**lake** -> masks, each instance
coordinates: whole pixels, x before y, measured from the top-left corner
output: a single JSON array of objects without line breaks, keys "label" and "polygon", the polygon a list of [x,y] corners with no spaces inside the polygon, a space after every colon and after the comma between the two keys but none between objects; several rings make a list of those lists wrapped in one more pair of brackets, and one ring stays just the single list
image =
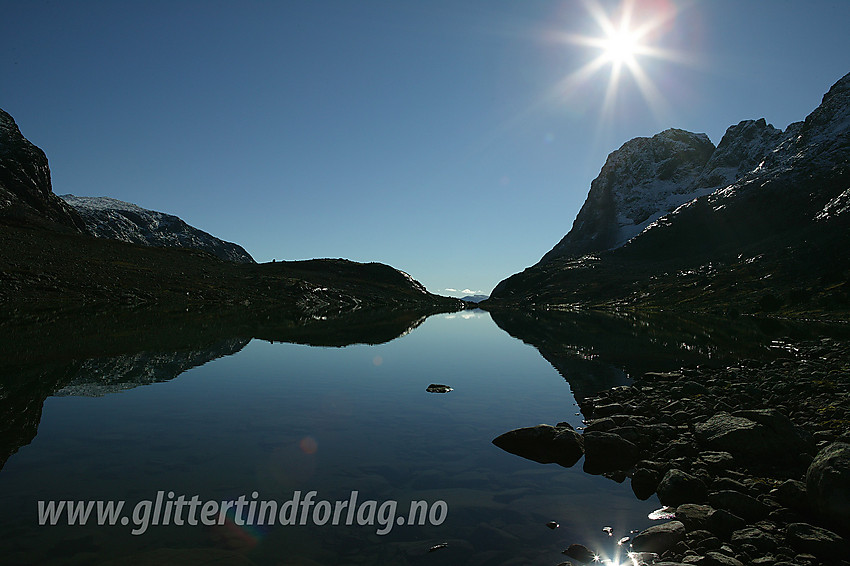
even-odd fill
[{"label": "lake", "polygon": [[[82,357],[48,354],[60,348],[52,343],[43,356],[3,366],[5,425],[2,436],[10,454],[0,472],[0,554],[11,564],[479,564],[558,564],[570,543],[586,544],[616,564],[618,539],[654,523],[647,516],[660,506],[655,497],[639,502],[628,485],[572,468],[539,464],[502,451],[491,443],[494,437],[514,428],[564,421],[581,428],[582,419],[574,397],[629,382],[640,371],[673,369],[685,364],[726,364],[742,357],[782,356],[785,340],[843,332],[823,325],[793,326],[781,322],[752,320],[697,322],[666,316],[605,315],[588,313],[493,313],[477,310],[394,321],[392,336],[346,345],[313,331],[310,339],[260,339],[261,332],[214,333],[174,349],[159,334],[133,351],[125,345]],[[58,514],[57,525],[39,525],[39,500],[42,514],[49,502],[124,501],[124,523],[97,525],[95,506],[86,525],[68,525],[67,515]],[[428,393],[431,383],[450,385],[451,393]],[[418,502],[411,525],[411,502]]]}]

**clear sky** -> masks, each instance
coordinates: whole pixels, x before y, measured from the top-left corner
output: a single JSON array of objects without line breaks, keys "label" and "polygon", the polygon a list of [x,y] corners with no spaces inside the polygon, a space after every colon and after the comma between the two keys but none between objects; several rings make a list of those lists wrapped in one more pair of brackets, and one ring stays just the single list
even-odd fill
[{"label": "clear sky", "polygon": [[413,275],[435,293],[456,294],[445,289],[489,292],[498,281],[536,262],[568,231],[608,153],[635,136],[650,136],[671,126],[708,134],[715,145],[732,123],[763,117],[779,129],[806,117],[833,83],[850,71],[849,1],[717,0],[650,0],[633,2],[628,30],[639,35],[625,65],[611,90],[612,56],[588,67],[605,52],[598,44],[606,18],[618,26],[625,8],[615,1],[369,0],[246,2],[1,0],[0,5],[0,106],[15,118],[25,136],[48,153],[56,194],[109,196],[173,214],[214,235],[243,245],[258,261],[335,257],[388,263]]}]

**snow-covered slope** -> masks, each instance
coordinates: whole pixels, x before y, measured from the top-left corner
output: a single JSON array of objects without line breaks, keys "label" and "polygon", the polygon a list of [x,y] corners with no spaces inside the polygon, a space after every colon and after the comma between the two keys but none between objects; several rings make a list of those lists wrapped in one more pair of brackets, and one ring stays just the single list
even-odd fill
[{"label": "snow-covered slope", "polygon": [[711,190],[704,188],[693,187],[716,148],[705,134],[696,134],[678,129],[669,129],[650,138],[635,138],[610,154],[598,177],[592,182],[590,192],[569,233],[544,257],[543,261],[562,256],[574,256],[619,247],[660,216]]},{"label": "snow-covered slope", "polygon": [[760,119],[743,121],[728,128],[719,145],[715,148],[707,136],[674,129],[664,131],[651,138],[636,138],[626,143],[618,150],[610,154],[598,177],[592,182],[589,194],[570,231],[541,261],[547,261],[556,257],[576,256],[620,247],[662,218],[683,205],[726,188],[754,171],[772,151],[796,134],[798,126],[792,125],[785,133]]},{"label": "snow-covered slope", "polygon": [[[841,180],[850,170],[850,72],[825,94],[820,105],[803,121],[790,124],[772,147],[768,147],[756,166],[733,182],[701,199],[687,203],[672,213],[660,218],[643,232],[655,236],[659,228],[682,222],[687,215],[693,216],[696,209],[704,209],[719,213],[737,204],[743,199],[764,198],[764,188],[779,186],[802,202],[803,207],[795,212],[807,215],[807,221],[827,221],[850,213],[850,191]],[[837,194],[831,182],[813,182],[814,179],[836,179],[840,189]],[[776,139],[776,135],[767,135],[767,139]]]},{"label": "snow-covered slope", "polygon": [[78,212],[85,222],[87,228],[94,236],[145,245],[164,247],[180,247],[204,250],[222,259],[242,263],[254,263],[253,258],[239,245],[224,241],[189,225],[176,216],[142,208],[134,204],[107,197],[79,197],[68,194],[60,197]]}]

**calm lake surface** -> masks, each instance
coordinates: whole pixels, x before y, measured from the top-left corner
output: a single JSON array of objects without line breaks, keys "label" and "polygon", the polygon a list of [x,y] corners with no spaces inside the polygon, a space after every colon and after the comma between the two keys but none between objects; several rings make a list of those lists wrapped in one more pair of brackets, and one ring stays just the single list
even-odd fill
[{"label": "calm lake surface", "polygon": [[[704,325],[565,313],[548,317],[490,315],[480,310],[432,316],[406,334],[382,344],[323,347],[249,339],[227,341],[172,358],[167,352],[75,362],[69,378],[44,401],[36,437],[9,457],[0,473],[0,555],[10,564],[205,564],[219,559],[221,564],[557,564],[566,558],[559,553],[575,541],[617,557],[616,539],[654,523],[646,516],[660,506],[656,498],[638,502],[628,485],[572,468],[539,464],[502,451],[490,441],[513,428],[565,421],[582,427],[571,385],[589,390],[628,383],[634,372],[670,369],[693,363],[727,363],[734,358],[782,355],[780,339],[795,332],[777,323],[716,330]],[[316,525],[311,507],[306,525],[239,525],[232,510],[223,525],[149,525],[143,534],[132,534],[138,523],[97,526],[94,511],[88,524],[69,526],[64,514],[57,525],[38,526],[38,501],[126,501],[123,515],[131,518],[137,502],[156,499],[158,491],[201,500],[273,500],[281,504],[315,489],[314,501],[348,501],[357,490],[357,503],[397,501],[396,515],[364,512],[364,524]],[[423,525],[398,524],[407,517],[411,501],[426,501],[436,515]],[[448,384],[455,390],[444,395],[425,392],[430,383]],[[822,328],[802,331],[803,335],[820,335]],[[551,531],[545,523],[555,520],[561,527]],[[431,553],[428,549],[443,542],[448,545]],[[613,538],[602,531],[612,526]]]}]

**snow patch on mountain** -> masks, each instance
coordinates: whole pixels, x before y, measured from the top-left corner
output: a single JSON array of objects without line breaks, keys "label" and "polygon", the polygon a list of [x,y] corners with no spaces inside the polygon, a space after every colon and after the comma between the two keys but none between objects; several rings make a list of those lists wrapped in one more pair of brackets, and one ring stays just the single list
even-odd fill
[{"label": "snow patch on mountain", "polygon": [[706,192],[707,188],[693,186],[715,149],[708,136],[677,129],[669,129],[650,138],[636,138],[627,142],[618,150],[610,154],[599,175],[591,184],[590,192],[569,233],[541,261],[560,256],[572,256],[619,247],[660,216]]},{"label": "snow patch on mountain", "polygon": [[134,204],[107,197],[79,197],[70,194],[59,197],[77,211],[85,222],[87,228],[94,236],[149,246],[190,248],[206,251],[221,259],[242,263],[254,263],[253,258],[239,245],[224,241],[189,225],[177,216],[146,209]]}]

